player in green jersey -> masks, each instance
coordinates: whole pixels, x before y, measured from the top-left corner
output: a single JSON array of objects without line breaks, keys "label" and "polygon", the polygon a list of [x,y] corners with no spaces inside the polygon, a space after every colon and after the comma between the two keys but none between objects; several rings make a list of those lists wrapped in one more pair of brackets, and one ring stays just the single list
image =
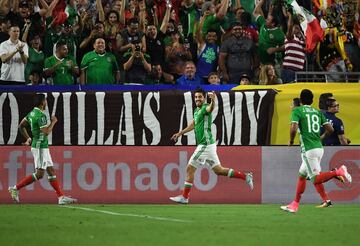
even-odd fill
[{"label": "player in green jersey", "polygon": [[194,175],[197,168],[206,164],[210,166],[217,175],[227,176],[230,178],[239,178],[245,180],[253,191],[253,176],[251,172],[245,173],[221,166],[216,150],[217,146],[211,132],[212,116],[212,112],[215,107],[215,98],[216,96],[214,92],[208,93],[209,97],[211,100],[210,104],[206,103],[206,92],[202,89],[197,89],[195,92],[195,98],[196,108],[194,112],[194,118],[190,124],[184,129],[173,135],[171,139],[176,141],[182,135],[194,129],[197,145],[197,147],[190,159],[186,169],[187,174],[185,182],[185,186],[182,195],[174,197],[169,197],[172,201],[183,204],[187,204],[189,200],[189,194],[194,182]]},{"label": "player in green jersey", "polygon": [[[53,167],[53,162],[49,151],[47,135],[53,130],[53,128],[57,121],[56,115],[51,117],[51,122],[48,126],[46,116],[43,112],[47,106],[47,102],[44,94],[37,94],[35,98],[35,106],[31,112],[22,120],[19,126],[19,130],[26,140],[23,144],[27,146],[31,145],[31,151],[34,157],[34,161],[36,172],[24,178],[14,186],[9,188],[9,192],[13,200],[18,203],[20,202],[19,197],[19,190],[24,187],[43,177],[46,169],[49,182],[56,192],[58,199],[58,205],[73,203],[78,200],[64,195],[57,180],[55,171]],[[26,129],[27,127],[31,127],[32,139],[29,135]]]},{"label": "player in green jersey", "polygon": [[[324,115],[318,110],[310,106],[312,105],[313,99],[313,93],[307,89],[301,90],[300,99],[302,106],[297,107],[292,110],[291,116],[290,137],[289,146],[292,146],[298,129],[300,134],[302,164],[299,170],[299,176],[296,193],[295,200],[288,205],[280,207],[282,210],[294,213],[298,211],[299,204],[302,194],[305,190],[306,186],[306,178],[310,179],[315,185],[324,183],[337,176],[345,178],[348,182],[352,181],[351,175],[347,172],[347,168],[343,165],[338,169],[326,172],[321,172],[320,162],[324,152],[321,140],[330,135],[333,131],[331,124],[326,119]],[[322,125],[325,130],[324,134],[320,136],[320,129]]]}]

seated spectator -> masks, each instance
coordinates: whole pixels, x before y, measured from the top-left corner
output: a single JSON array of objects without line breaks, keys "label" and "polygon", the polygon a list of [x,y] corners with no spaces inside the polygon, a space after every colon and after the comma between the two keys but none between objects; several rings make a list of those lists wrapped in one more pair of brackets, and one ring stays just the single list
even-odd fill
[{"label": "seated spectator", "polygon": [[125,53],[123,57],[124,58],[124,62],[123,67],[125,71],[125,83],[131,83],[144,84],[147,76],[147,74],[151,72],[151,68],[150,57],[148,54],[144,53],[141,46],[141,41],[133,46],[132,50]]},{"label": "seated spectator", "polygon": [[81,67],[80,84],[112,84],[120,82],[120,73],[118,64],[114,55],[110,52],[106,52],[105,47],[105,40],[101,38],[95,39],[94,47],[94,51],[88,52],[83,58],[81,63]]},{"label": "seated spectator", "polygon": [[35,71],[31,71],[29,75],[29,83],[26,85],[38,85],[42,84],[41,77],[40,73],[39,72],[34,70]]},{"label": "seated spectator", "polygon": [[51,81],[47,84],[60,85],[74,85],[74,75],[77,76],[79,75],[79,69],[73,57],[68,55],[68,48],[66,42],[59,41],[56,45],[56,51],[54,55],[50,57],[45,60],[44,69],[44,75],[47,77],[51,77]]},{"label": "seated spectator", "polygon": [[168,83],[173,84],[175,83],[173,76],[169,74],[164,72],[160,64],[155,64],[157,65],[152,65],[152,67],[151,71],[148,75],[146,79],[145,84],[170,84]]},{"label": "seated spectator", "polygon": [[3,84],[25,84],[25,77],[24,73],[26,64],[28,59],[28,47],[26,43],[20,41],[19,38],[20,34],[20,30],[18,26],[12,26],[9,30],[9,34],[10,38],[6,41],[5,41],[0,44],[0,56],[2,61],[0,83]]},{"label": "seated spectator", "polygon": [[249,75],[245,74],[242,74],[240,78],[240,83],[238,84],[243,85],[250,85],[251,83],[250,84],[250,79],[251,79]]},{"label": "seated spectator", "polygon": [[207,80],[209,84],[214,85],[218,85],[220,84],[220,80],[219,76],[217,72],[212,72],[208,74],[208,78]]},{"label": "seated spectator", "polygon": [[29,56],[28,61],[25,68],[25,77],[26,83],[30,83],[30,78],[29,80],[30,73],[35,71],[39,76],[42,73],[44,65],[45,56],[41,49],[41,40],[40,38],[37,34],[36,36],[30,37],[30,41]]},{"label": "seated spectator", "polygon": [[196,74],[196,67],[193,61],[187,61],[185,65],[185,70],[184,75],[177,79],[176,84],[181,85],[201,85],[203,80],[198,76]]},{"label": "seated spectator", "polygon": [[273,65],[269,64],[267,65],[263,65],[261,68],[261,70],[259,78],[259,85],[271,85],[282,84],[282,80],[276,76],[275,69]]}]

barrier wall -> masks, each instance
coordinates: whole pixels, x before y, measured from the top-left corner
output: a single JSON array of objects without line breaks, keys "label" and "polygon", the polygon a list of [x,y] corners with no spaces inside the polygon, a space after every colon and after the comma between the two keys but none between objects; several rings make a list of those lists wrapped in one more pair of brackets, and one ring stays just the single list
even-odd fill
[{"label": "barrier wall", "polygon": [[320,94],[328,92],[332,92],[340,105],[340,112],[336,115],[343,120],[345,128],[345,135],[350,138],[353,145],[360,145],[360,112],[359,108],[360,102],[360,83],[297,83],[291,84],[265,86],[239,86],[234,88],[233,90],[264,89],[272,88],[278,91],[275,100],[274,111],[272,123],[272,128],[271,145],[283,145],[288,143],[289,138],[290,106],[293,98],[299,97],[301,90],[306,88],[312,90],[314,94],[314,101],[313,106],[317,108]]},{"label": "barrier wall", "polygon": [[[182,190],[186,164],[195,147],[96,147],[91,147],[52,147],[51,151],[58,177],[66,194],[78,198],[80,203],[169,203],[168,197],[179,194]],[[252,171],[254,175],[255,190],[251,193],[244,181],[225,177],[218,177],[207,168],[196,171],[195,183],[191,195],[191,203],[285,203],[291,201],[294,195],[300,161],[299,147],[230,147],[218,146],[218,152],[219,158],[224,166],[244,171]],[[360,185],[360,147],[327,147],[325,153],[322,164],[323,171],[345,164],[349,167],[349,171],[353,177],[353,184],[345,186],[334,181],[327,182],[326,188],[334,202],[359,203]],[[0,158],[0,203],[12,203],[7,190],[8,186],[13,185],[25,175],[33,172],[33,161],[29,147],[1,147]],[[20,195],[21,203],[56,203],[56,196],[45,177],[44,179],[21,190]],[[312,184],[308,181],[308,188],[303,198],[304,202],[318,203],[320,199],[313,189]]]}]

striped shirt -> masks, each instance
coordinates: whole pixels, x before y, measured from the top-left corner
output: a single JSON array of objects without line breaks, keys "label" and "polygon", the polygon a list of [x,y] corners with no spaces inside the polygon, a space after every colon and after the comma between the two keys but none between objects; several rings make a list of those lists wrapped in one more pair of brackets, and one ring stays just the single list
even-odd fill
[{"label": "striped shirt", "polygon": [[305,61],[305,42],[294,36],[294,38],[290,40],[286,39],[285,42],[285,56],[283,62],[283,68],[284,68],[292,70],[297,71],[303,70]]}]

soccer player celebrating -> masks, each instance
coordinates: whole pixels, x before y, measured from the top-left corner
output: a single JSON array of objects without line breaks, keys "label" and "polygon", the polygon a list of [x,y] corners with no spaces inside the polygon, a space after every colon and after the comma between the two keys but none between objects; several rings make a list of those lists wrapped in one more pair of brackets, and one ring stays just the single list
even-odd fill
[{"label": "soccer player celebrating", "polygon": [[[320,194],[321,194],[317,187],[322,188],[323,193],[326,194],[323,186],[316,186],[328,181],[333,178],[340,176],[350,182],[352,181],[351,175],[347,172],[347,168],[344,164],[338,169],[326,172],[321,172],[320,162],[324,152],[321,140],[322,139],[330,135],[334,130],[330,123],[320,111],[310,106],[312,105],[313,99],[313,93],[307,89],[301,90],[300,99],[302,106],[296,107],[292,110],[291,119],[289,147],[294,144],[294,139],[298,130],[300,134],[302,164],[299,170],[299,177],[296,192],[295,200],[286,206],[281,206],[282,210],[294,213],[298,211],[299,204],[302,194],[305,190],[306,186],[306,178],[310,179],[314,184]],[[324,134],[320,136],[320,129],[322,125],[325,130]]]},{"label": "soccer player celebrating", "polygon": [[186,169],[187,174],[185,182],[185,186],[182,195],[174,197],[169,197],[172,201],[183,204],[188,204],[189,200],[189,194],[194,182],[194,175],[197,168],[207,163],[217,175],[227,176],[230,178],[237,178],[245,180],[253,191],[253,176],[251,172],[245,173],[228,168],[222,167],[219,160],[216,150],[216,144],[211,132],[212,116],[212,112],[215,107],[215,98],[216,96],[214,92],[208,93],[209,97],[211,100],[210,104],[206,103],[206,94],[204,90],[199,88],[200,89],[195,90],[195,99],[196,107],[194,114],[194,118],[190,124],[184,129],[173,135],[171,139],[176,140],[182,135],[192,130],[195,130],[196,141],[198,146],[190,159]]},{"label": "soccer player celebrating", "polygon": [[[48,140],[47,136],[52,130],[58,119],[54,116],[51,117],[51,122],[48,126],[46,116],[43,112],[47,106],[47,102],[44,94],[37,94],[35,98],[35,104],[33,109],[20,123],[19,130],[26,140],[23,144],[27,146],[31,144],[31,151],[34,157],[34,161],[36,172],[24,178],[14,186],[9,188],[9,192],[13,200],[18,203],[20,202],[19,197],[19,190],[24,187],[43,177],[46,169],[48,175],[48,179],[51,185],[55,190],[58,197],[58,204],[60,205],[73,203],[77,201],[76,199],[65,196],[64,195],[56,178],[56,176],[48,146]],[[31,127],[32,139],[30,137],[26,129],[29,125]]]}]

